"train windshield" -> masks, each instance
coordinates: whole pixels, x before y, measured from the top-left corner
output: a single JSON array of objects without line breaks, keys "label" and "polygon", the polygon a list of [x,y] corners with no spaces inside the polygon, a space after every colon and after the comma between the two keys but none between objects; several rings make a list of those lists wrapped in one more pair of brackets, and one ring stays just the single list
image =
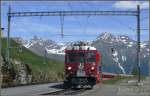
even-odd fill
[{"label": "train windshield", "polygon": [[87,52],[86,55],[86,61],[89,62],[96,62],[96,56],[95,52]]},{"label": "train windshield", "polygon": [[72,53],[68,53],[67,56],[67,62],[84,62],[85,61],[84,57],[85,59],[85,53],[83,52],[70,52]]},{"label": "train windshield", "polygon": [[82,62],[80,63],[85,62],[96,62],[96,56],[95,52],[69,52],[67,55],[67,62]]}]

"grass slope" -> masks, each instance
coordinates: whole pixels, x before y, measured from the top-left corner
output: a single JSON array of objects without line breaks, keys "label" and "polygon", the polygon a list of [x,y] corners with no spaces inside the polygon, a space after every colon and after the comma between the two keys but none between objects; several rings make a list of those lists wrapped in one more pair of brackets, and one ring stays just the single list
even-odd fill
[{"label": "grass slope", "polygon": [[[46,76],[47,77],[47,81],[57,81],[62,80],[63,76],[63,62],[61,62],[54,60],[47,59],[47,63],[45,65],[44,62],[44,58],[35,54],[26,48],[24,47],[22,47],[22,52],[19,52],[19,49],[13,48],[10,49],[10,54],[11,62],[15,61],[13,60],[18,60],[24,63],[24,64],[28,64],[31,69],[31,70],[33,77],[34,81],[41,82],[42,82],[43,76]],[[7,48],[6,46],[7,42],[6,38],[3,38],[2,41],[2,52],[5,56],[6,58],[6,48]],[[15,47],[19,47],[19,44],[13,40],[9,40],[11,41],[11,46]],[[15,65],[14,63],[13,65]]]}]

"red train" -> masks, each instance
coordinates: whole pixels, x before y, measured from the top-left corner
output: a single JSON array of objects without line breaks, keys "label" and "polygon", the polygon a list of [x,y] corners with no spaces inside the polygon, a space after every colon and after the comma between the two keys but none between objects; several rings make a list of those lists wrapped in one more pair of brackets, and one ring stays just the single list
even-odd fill
[{"label": "red train", "polygon": [[99,64],[101,59],[100,57],[101,57],[99,53],[96,49],[96,48],[90,46],[82,42],[81,42],[74,44],[71,46],[67,48],[66,47],[65,54],[66,52],[65,59],[65,75],[64,86],[68,88],[72,87],[74,88],[88,86],[91,88],[97,83],[101,82],[101,77],[100,79],[101,73],[100,75],[101,71],[98,69],[101,69],[101,64]]}]

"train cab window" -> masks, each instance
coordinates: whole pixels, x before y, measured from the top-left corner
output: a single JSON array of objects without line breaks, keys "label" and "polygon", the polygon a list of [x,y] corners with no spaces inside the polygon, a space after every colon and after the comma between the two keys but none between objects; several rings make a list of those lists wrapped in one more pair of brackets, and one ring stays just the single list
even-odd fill
[{"label": "train cab window", "polygon": [[95,52],[89,52],[87,53],[86,54],[86,61],[89,62],[96,62],[96,56]]},{"label": "train cab window", "polygon": [[77,60],[77,53],[68,53],[67,56],[67,62],[76,62]]},{"label": "train cab window", "polygon": [[79,52],[78,55],[78,62],[82,62],[81,63],[85,61],[84,56],[85,58],[85,53],[81,52]]},{"label": "train cab window", "polygon": [[85,53],[81,52],[75,52],[71,53],[68,53],[67,56],[67,62],[84,62],[85,61],[84,56],[85,58]]}]

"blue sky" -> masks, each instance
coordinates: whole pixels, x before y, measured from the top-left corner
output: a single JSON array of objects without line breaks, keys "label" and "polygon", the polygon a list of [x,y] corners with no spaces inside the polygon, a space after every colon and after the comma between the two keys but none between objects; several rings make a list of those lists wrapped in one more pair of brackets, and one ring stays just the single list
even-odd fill
[{"label": "blue sky", "polygon": [[[54,40],[58,42],[63,42],[81,40],[94,40],[100,33],[104,32],[108,32],[115,35],[127,35],[133,39],[136,39],[136,30],[132,30],[137,28],[136,27],[136,19],[135,17],[127,16],[68,16],[64,17],[64,34],[70,36],[66,36],[62,38],[59,34],[61,33],[60,17],[58,16],[54,17],[50,17],[46,16],[48,17],[24,17],[12,18],[11,27],[11,37],[21,37],[25,39],[29,39],[36,35],[41,37],[43,38],[50,39]],[[4,36],[6,36],[7,28],[7,20],[8,4],[10,4],[12,9],[12,11],[52,11],[57,10],[55,11],[72,10],[136,10],[136,5],[139,4],[141,5],[141,29],[148,29],[149,25],[148,23],[149,19],[148,6],[148,1],[140,1],[142,2],[136,1],[104,1],[95,1],[91,2],[89,1],[75,2],[60,1],[62,2],[50,1],[19,1],[9,2],[3,1],[2,3],[1,26],[5,28],[4,32]],[[148,40],[148,30],[141,30],[141,40],[144,41]]]}]

